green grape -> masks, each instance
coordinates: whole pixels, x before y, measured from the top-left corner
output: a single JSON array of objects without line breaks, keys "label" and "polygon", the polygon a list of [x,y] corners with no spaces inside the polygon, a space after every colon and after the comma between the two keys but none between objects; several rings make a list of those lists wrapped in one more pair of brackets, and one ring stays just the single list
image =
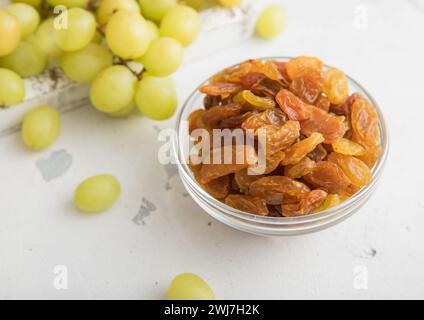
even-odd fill
[{"label": "green grape", "polygon": [[134,59],[144,54],[148,49],[150,42],[150,32],[145,20],[139,14],[129,11],[119,11],[110,18],[106,28],[106,40],[107,44],[114,54],[124,59]]},{"label": "green grape", "polygon": [[60,132],[60,116],[57,110],[48,106],[41,106],[32,110],[24,117],[21,134],[24,142],[27,147],[32,150],[39,150],[44,149],[51,145],[57,138]]},{"label": "green grape", "polygon": [[119,182],[113,175],[105,174],[94,176],[83,181],[76,189],[74,193],[74,201],[79,210],[88,213],[95,213],[105,211],[113,206],[120,196],[121,192],[121,187]]},{"label": "green grape", "polygon": [[116,65],[107,68],[100,72],[94,79],[90,91],[90,98],[94,107],[100,111],[107,113],[111,113],[116,112],[124,108],[133,101],[136,81],[136,78],[130,70],[127,67]]},{"label": "green grape", "polygon": [[286,24],[287,18],[286,13],[282,7],[278,4],[274,4],[269,6],[263,10],[258,19],[256,23],[256,33],[261,37],[266,39],[275,37],[281,33],[284,29]]},{"label": "green grape", "polygon": [[240,0],[219,0],[219,3],[223,6],[228,8],[232,7],[236,7],[236,6],[240,5]]},{"label": "green grape", "polygon": [[116,12],[120,10],[133,11],[131,12],[140,13],[140,8],[136,0],[102,0],[99,7],[97,11],[98,22],[102,24],[106,24],[112,15]]},{"label": "green grape", "polygon": [[35,31],[37,27],[40,22],[40,16],[37,10],[31,6],[27,4],[23,3],[16,3],[8,5],[4,10],[15,17],[19,22],[21,29],[21,34],[22,38],[26,38]]},{"label": "green grape", "polygon": [[185,273],[179,275],[174,278],[167,292],[166,297],[169,300],[214,300],[215,296],[212,290],[206,282],[201,278],[194,274],[189,273]]},{"label": "green grape", "polygon": [[87,5],[89,1],[90,0],[47,0],[47,4],[48,3],[52,6],[57,6],[62,5],[68,8],[78,7],[85,8]]},{"label": "green grape", "polygon": [[139,0],[140,5],[143,16],[147,18],[148,19],[158,22],[160,22],[167,12],[168,11],[177,4],[177,0]]},{"label": "green grape", "polygon": [[152,41],[160,37],[160,34],[158,26],[153,22],[149,20],[146,20],[146,24],[148,28],[150,33],[150,37],[151,41]]},{"label": "green grape", "polygon": [[60,60],[60,65],[65,74],[72,80],[81,83],[90,83],[100,71],[112,65],[112,55],[106,48],[94,43],[90,43],[89,45],[79,51],[64,53]]},{"label": "green grape", "polygon": [[142,80],[138,84],[136,89],[135,100],[137,106],[144,115],[155,120],[164,120],[170,118],[174,113],[176,109],[178,101],[173,82],[170,78],[164,78],[149,76],[144,76]]},{"label": "green grape", "polygon": [[20,76],[16,73],[8,69],[0,68],[0,107],[13,105],[22,102],[24,98],[25,94],[25,87],[24,82]]},{"label": "green grape", "polygon": [[0,10],[0,33],[1,37],[0,46],[0,57],[8,55],[14,51],[18,46],[21,39],[21,27],[18,20],[12,15],[8,13],[3,10]]},{"label": "green grape", "polygon": [[[63,22],[64,26],[55,26],[54,31],[54,36],[57,43],[60,48],[65,51],[76,51],[81,49],[91,42],[96,32],[96,22],[94,16],[87,10],[79,8],[72,8],[63,12],[56,18],[58,23]],[[67,21],[67,27],[65,24]]]},{"label": "green grape", "polygon": [[23,77],[28,77],[36,75],[42,72],[45,68],[47,64],[47,57],[41,48],[37,45],[33,39],[28,39],[27,41],[23,41],[18,45],[17,49],[7,56],[0,58],[0,67],[8,68],[16,72]]},{"label": "green grape", "polygon": [[181,5],[177,5],[167,12],[161,23],[160,28],[161,36],[174,38],[179,41],[182,45],[187,46],[193,42],[197,36],[200,30],[201,24],[199,15],[193,8],[186,6]]},{"label": "green grape", "polygon": [[180,66],[183,60],[184,50],[181,44],[176,40],[172,38],[161,37],[157,39],[152,42],[150,47],[146,53],[146,54],[136,61],[141,62],[151,75],[156,76],[166,76],[171,74],[175,72]]},{"label": "green grape", "polygon": [[36,32],[34,41],[44,52],[48,57],[52,58],[56,58],[63,54],[63,52],[58,46],[55,40],[54,33],[54,24],[53,17],[42,22]]},{"label": "green grape", "polygon": [[129,116],[135,109],[135,103],[132,101],[130,104],[122,109],[115,112],[109,113],[107,113],[107,115],[113,118],[121,118]]},{"label": "green grape", "polygon": [[42,0],[13,0],[10,2],[17,3],[25,3],[32,6],[36,8],[39,7],[42,2]]}]

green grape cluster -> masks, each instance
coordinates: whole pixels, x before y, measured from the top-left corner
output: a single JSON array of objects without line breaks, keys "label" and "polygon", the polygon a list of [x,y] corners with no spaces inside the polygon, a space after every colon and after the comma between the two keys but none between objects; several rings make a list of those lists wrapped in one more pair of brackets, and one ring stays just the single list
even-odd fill
[{"label": "green grape cluster", "polygon": [[[70,80],[90,86],[90,100],[94,108],[112,118],[126,117],[136,110],[152,120],[164,120],[172,117],[176,110],[178,102],[174,84],[170,76],[179,69],[183,61],[185,48],[194,42],[201,30],[201,20],[198,11],[216,5],[230,8],[239,5],[240,0],[28,0],[13,0],[5,7],[0,9],[0,108],[18,104],[25,99],[24,78],[38,75],[50,66],[59,66]],[[54,107],[40,106],[30,111],[23,120],[21,134],[24,144],[31,150],[41,150],[50,146],[60,135],[60,116]],[[121,188],[116,178],[110,175],[99,175],[83,181],[74,192],[74,203],[83,212],[97,212],[106,210],[112,206],[120,196]],[[186,274],[175,279],[168,293],[169,298],[212,298],[213,294],[205,283],[194,275]],[[264,11],[257,22],[257,34],[266,38],[274,36],[284,28],[285,16],[279,8],[273,7]]]},{"label": "green grape cluster", "polygon": [[[90,101],[95,108],[111,117],[124,117],[130,114],[133,110],[138,109],[147,117],[157,120],[165,120],[173,115],[177,106],[175,88],[169,76],[178,70],[184,59],[184,48],[194,41],[200,30],[200,18],[197,11],[177,0],[102,0],[98,1],[84,0],[14,0],[10,4],[0,10],[0,79],[0,106],[5,107],[22,102],[25,96],[25,87],[22,79],[42,73],[49,66],[59,66],[67,77],[73,81],[90,85]],[[158,94],[163,94],[155,99],[151,98]]]}]

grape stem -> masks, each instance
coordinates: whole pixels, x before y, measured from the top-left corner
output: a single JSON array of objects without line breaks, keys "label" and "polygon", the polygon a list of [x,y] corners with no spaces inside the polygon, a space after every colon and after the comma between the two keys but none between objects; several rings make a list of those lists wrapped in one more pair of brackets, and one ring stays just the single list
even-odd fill
[{"label": "grape stem", "polygon": [[117,56],[114,56],[114,60],[115,60],[114,64],[119,65],[125,66],[126,67],[135,75],[138,80],[141,80],[142,78],[142,76],[145,71],[145,69],[144,68],[138,72],[137,72],[130,67],[128,63],[130,62],[128,61],[123,59]]}]

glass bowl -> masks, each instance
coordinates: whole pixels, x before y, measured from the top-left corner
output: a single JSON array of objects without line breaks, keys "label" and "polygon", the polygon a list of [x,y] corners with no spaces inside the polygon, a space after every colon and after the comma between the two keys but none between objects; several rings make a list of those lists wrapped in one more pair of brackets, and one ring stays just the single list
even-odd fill
[{"label": "glass bowl", "polygon": [[[368,200],[376,188],[384,167],[388,153],[389,145],[387,127],[381,110],[371,95],[355,80],[347,76],[351,92],[359,92],[373,104],[379,114],[379,125],[382,153],[372,171],[373,179],[371,183],[364,187],[353,196],[339,205],[318,213],[296,217],[276,217],[258,216],[235,209],[221,202],[210,195],[199,185],[186,161],[189,157],[184,148],[189,139],[187,124],[187,120],[191,112],[202,107],[204,95],[197,90],[206,84],[208,80],[199,85],[186,101],[183,106],[177,119],[176,130],[173,147],[180,177],[188,193],[199,206],[211,216],[225,224],[242,231],[263,236],[285,236],[305,234],[322,230],[339,223],[358,211]],[[262,59],[270,59],[280,61],[289,61],[291,57],[271,57]]]}]

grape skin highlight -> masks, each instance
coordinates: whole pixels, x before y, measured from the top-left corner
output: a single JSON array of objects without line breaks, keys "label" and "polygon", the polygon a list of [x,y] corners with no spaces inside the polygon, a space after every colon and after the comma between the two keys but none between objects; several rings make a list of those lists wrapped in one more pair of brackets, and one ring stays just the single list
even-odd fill
[{"label": "grape skin highlight", "polygon": [[53,18],[49,18],[41,23],[36,32],[34,37],[34,41],[44,52],[48,57],[52,58],[56,58],[63,54],[63,51],[58,46],[55,40],[54,33],[54,25]]},{"label": "grape skin highlight", "polygon": [[23,101],[25,94],[25,87],[24,82],[20,76],[16,73],[8,69],[0,68],[0,107],[9,106],[14,105]]},{"label": "grape skin highlight", "polygon": [[98,44],[91,43],[81,50],[74,52],[64,53],[60,60],[60,65],[65,74],[72,80],[81,83],[90,83],[100,71],[112,65],[112,56],[108,50]]},{"label": "grape skin highlight", "polygon": [[74,201],[76,205],[82,212],[91,213],[95,213],[105,211],[113,206],[120,196],[121,192],[121,187],[118,180],[114,176],[107,174],[100,175],[94,176],[83,181],[76,189],[74,193]]},{"label": "grape skin highlight", "polygon": [[184,50],[180,43],[176,39],[163,37],[153,41],[145,55],[138,59],[150,73],[155,76],[167,76],[175,72],[180,66],[183,60]]},{"label": "grape skin highlight", "polygon": [[3,10],[0,10],[0,33],[1,37],[0,46],[0,57],[8,55],[14,51],[18,46],[21,39],[22,32],[21,31],[21,27],[18,20],[12,15],[8,13]]},{"label": "grape skin highlight", "polygon": [[19,23],[21,28],[21,34],[22,38],[26,38],[35,31],[40,22],[40,17],[38,11],[31,6],[27,4],[23,3],[15,3],[11,4],[4,9],[5,11],[14,16],[15,16]]},{"label": "grape skin highlight", "polygon": [[139,57],[145,53],[149,47],[151,36],[150,32],[143,17],[133,12],[127,11],[119,11],[110,18],[106,28],[106,40],[107,44],[114,54],[124,59],[134,59]]},{"label": "grape skin highlight", "polygon": [[200,16],[193,8],[186,6],[181,5],[177,5],[167,12],[161,23],[160,28],[161,36],[165,37],[169,37],[173,38],[177,40],[184,46],[188,46],[195,40],[197,36],[200,31],[201,25]]},{"label": "grape skin highlight", "polygon": [[153,22],[149,20],[146,20],[146,24],[149,30],[150,34],[150,40],[152,41],[160,37],[160,32],[158,26]]},{"label": "grape skin highlight", "polygon": [[134,93],[134,89],[137,79],[129,69],[123,66],[116,65],[107,68],[102,71],[95,77],[90,90],[90,100],[94,107],[100,111],[107,113],[113,113],[121,110],[127,106],[133,101]]},{"label": "grape skin highlight", "polygon": [[68,27],[61,29],[54,28],[54,36],[59,48],[65,51],[76,51],[81,49],[91,42],[96,32],[96,22],[94,16],[89,11],[79,8],[72,8],[60,14],[56,19],[65,21],[66,13],[67,17]]},{"label": "grape skin highlight", "polygon": [[56,109],[48,106],[40,106],[29,112],[25,117],[23,121],[21,135],[24,142],[27,147],[32,150],[39,150],[44,149],[51,145],[57,138],[60,132],[60,116]]}]

